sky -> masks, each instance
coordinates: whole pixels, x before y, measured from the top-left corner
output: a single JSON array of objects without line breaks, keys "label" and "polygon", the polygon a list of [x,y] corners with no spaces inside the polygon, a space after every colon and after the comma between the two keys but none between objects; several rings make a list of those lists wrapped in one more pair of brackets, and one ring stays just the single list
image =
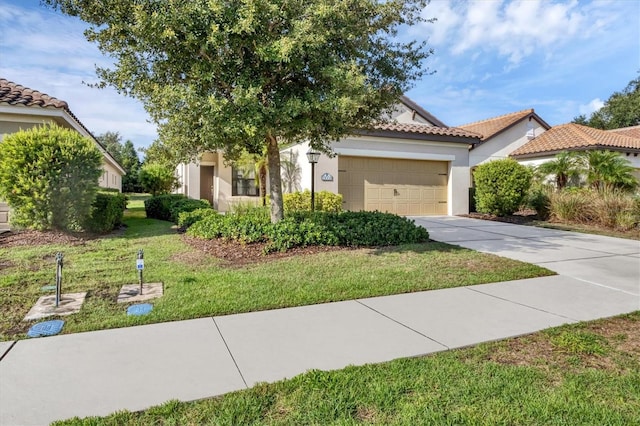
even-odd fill
[{"label": "sky", "polygon": [[[582,113],[588,115],[599,108],[612,93],[623,90],[628,83],[640,75],[640,0],[548,1],[527,0],[521,1],[495,0],[466,1],[448,0],[433,0],[423,11],[424,18],[436,18],[435,22],[404,29],[400,38],[425,40],[434,51],[424,64],[433,74],[424,76],[406,95],[449,126],[456,126],[500,115],[531,108],[550,125],[566,123]],[[71,110],[95,136],[110,131],[119,132],[123,140],[131,140],[137,148],[145,148],[157,137],[155,125],[151,122],[140,102],[119,94],[111,88],[99,89],[89,87],[86,83],[96,83],[95,66],[108,66],[113,62],[84,38],[85,23],[41,5],[39,0],[0,0],[0,77],[68,102]]]}]

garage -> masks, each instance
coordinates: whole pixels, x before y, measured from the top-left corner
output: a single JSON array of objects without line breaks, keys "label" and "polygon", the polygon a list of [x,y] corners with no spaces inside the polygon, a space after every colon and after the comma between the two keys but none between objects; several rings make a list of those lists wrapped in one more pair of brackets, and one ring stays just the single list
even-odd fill
[{"label": "garage", "polygon": [[339,176],[338,183],[338,192],[343,195],[343,206],[345,210],[357,211],[364,210],[371,211],[375,210],[403,215],[446,215],[448,210],[448,202],[447,195],[449,162],[445,161],[438,161],[380,158],[347,156],[338,156],[338,163]]}]

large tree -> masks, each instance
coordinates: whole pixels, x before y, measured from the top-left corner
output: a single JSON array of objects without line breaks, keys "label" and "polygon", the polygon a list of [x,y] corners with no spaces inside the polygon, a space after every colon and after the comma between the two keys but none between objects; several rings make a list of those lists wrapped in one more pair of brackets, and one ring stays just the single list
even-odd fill
[{"label": "large tree", "polygon": [[121,164],[122,160],[121,153],[122,155],[122,149],[121,136],[118,132],[114,132],[108,131],[95,137],[106,150],[117,162]]},{"label": "large tree", "polygon": [[122,186],[123,192],[135,192],[140,189],[140,186],[138,174],[140,169],[141,163],[134,146],[132,142],[128,139],[123,145],[121,135],[117,132],[107,132],[96,137],[96,138],[115,160],[122,166],[126,173],[123,177]]},{"label": "large tree", "polygon": [[136,192],[140,191],[139,172],[141,167],[141,163],[133,143],[129,139],[122,145],[121,154],[121,164],[127,173],[123,178],[122,186],[123,188],[123,192]]},{"label": "large tree", "polygon": [[432,53],[423,43],[401,41],[397,33],[399,27],[425,21],[420,15],[428,0],[241,0],[233,1],[211,0],[167,1],[149,0],[44,0],[65,13],[79,17],[91,25],[85,36],[114,59],[113,69],[97,69],[102,85],[111,85],[120,91],[140,99],[158,125],[161,139],[185,160],[209,150],[223,150],[227,160],[236,160],[243,151],[260,154],[266,149],[269,171],[272,222],[283,218],[279,147],[281,143],[308,140],[313,148],[327,151],[330,143],[380,118],[423,72],[422,61]]},{"label": "large tree", "polygon": [[584,114],[574,118],[573,122],[575,123],[605,130],[640,125],[640,76],[630,82],[622,92],[616,92],[611,95],[602,108],[591,114],[588,119]]}]

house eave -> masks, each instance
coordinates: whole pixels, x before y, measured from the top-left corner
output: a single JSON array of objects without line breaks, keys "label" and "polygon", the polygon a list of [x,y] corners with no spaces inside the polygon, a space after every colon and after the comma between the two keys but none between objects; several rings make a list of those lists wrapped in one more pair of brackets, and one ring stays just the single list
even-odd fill
[{"label": "house eave", "polygon": [[638,154],[640,153],[640,149],[635,148],[615,147],[600,145],[588,145],[590,146],[575,147],[531,153],[521,154],[510,154],[509,156],[515,159],[524,159],[544,157],[554,156],[560,153],[565,152],[595,151],[611,151],[623,153],[629,153]]},{"label": "house eave", "polygon": [[532,112],[498,131],[486,137],[483,137],[480,143],[473,147],[474,148],[483,144],[493,138],[501,134],[514,127],[518,124],[527,119],[530,120],[534,119],[546,129],[544,130],[548,130],[552,127],[547,123],[534,112]]},{"label": "house eave", "polygon": [[126,171],[111,155],[106,149],[97,139],[69,110],[50,106],[45,107],[37,106],[13,105],[3,103],[0,107],[0,113],[14,115],[19,115],[62,120],[67,123],[82,136],[90,138],[96,145],[105,159],[105,161],[118,170],[122,175],[126,175]]},{"label": "house eave", "polygon": [[357,130],[352,133],[356,136],[365,136],[380,137],[394,139],[404,139],[424,141],[429,141],[446,142],[473,145],[479,143],[479,139],[470,137],[445,135],[430,134],[407,132],[383,130]]}]

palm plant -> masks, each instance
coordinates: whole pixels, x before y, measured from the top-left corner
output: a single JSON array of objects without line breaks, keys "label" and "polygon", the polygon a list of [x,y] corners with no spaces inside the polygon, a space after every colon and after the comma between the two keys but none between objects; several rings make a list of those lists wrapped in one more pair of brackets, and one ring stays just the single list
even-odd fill
[{"label": "palm plant", "polygon": [[261,155],[259,154],[252,154],[245,151],[235,163],[236,167],[240,169],[246,174],[250,174],[253,172],[255,177],[255,181],[258,185],[262,205],[266,207],[266,194],[267,190],[266,188],[268,164],[266,152]]},{"label": "palm plant", "polygon": [[536,169],[536,173],[539,177],[543,178],[552,174],[558,190],[564,189],[572,178],[576,178],[580,176],[582,169],[579,156],[572,152],[565,151],[556,155],[555,159],[539,165]]},{"label": "palm plant", "polygon": [[298,152],[291,151],[281,154],[281,167],[282,179],[285,186],[284,191],[290,193],[300,190],[301,168],[298,162]]},{"label": "palm plant", "polygon": [[588,151],[582,154],[582,160],[586,170],[587,183],[592,187],[599,190],[609,187],[624,190],[633,190],[637,188],[638,182],[633,173],[635,169],[631,166],[630,162],[617,153],[610,151]]}]

